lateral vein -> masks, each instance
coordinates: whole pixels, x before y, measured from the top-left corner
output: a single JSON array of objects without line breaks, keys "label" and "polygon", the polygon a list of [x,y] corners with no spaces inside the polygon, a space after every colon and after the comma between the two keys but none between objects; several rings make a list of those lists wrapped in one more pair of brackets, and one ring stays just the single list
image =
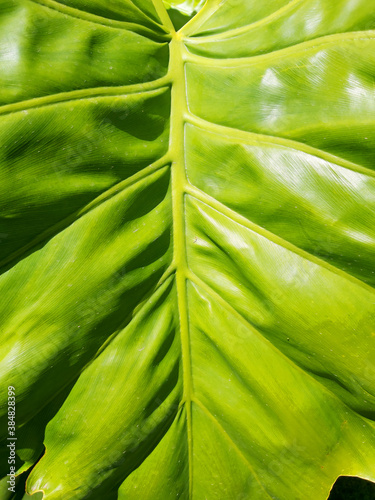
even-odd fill
[{"label": "lateral vein", "polygon": [[13,113],[25,111],[31,109],[36,109],[51,105],[55,105],[76,100],[87,100],[96,98],[115,97],[123,97],[130,95],[148,93],[154,91],[160,90],[166,87],[170,84],[169,77],[166,75],[158,79],[150,82],[122,86],[104,87],[82,89],[53,94],[46,96],[38,97],[0,106],[0,115],[5,115]]},{"label": "lateral vein", "polygon": [[[54,0],[28,0],[34,3],[61,14],[83,21],[111,28],[132,31],[141,35],[149,36],[150,38],[169,39],[167,35],[155,32],[148,28],[136,23],[115,20],[107,18],[68,6]],[[150,18],[143,12],[137,9],[140,13],[148,19],[151,23],[155,25],[155,28],[160,27],[160,25]]]},{"label": "lateral vein", "polygon": [[374,288],[357,278],[300,248],[260,226],[228,207],[202,191],[198,188],[187,183],[185,188],[187,193],[228,218],[234,222],[241,225],[265,238],[270,241],[282,247],[319,266],[324,268],[361,287],[373,294],[375,294]]},{"label": "lateral vein", "polygon": [[143,179],[151,175],[158,170],[167,166],[169,162],[169,158],[165,155],[154,163],[131,176],[115,184],[95,198],[89,203],[45,230],[25,245],[10,254],[0,262],[0,274],[4,272],[3,267],[20,257],[22,259],[25,254],[40,243],[48,238],[54,237],[83,216],[103,203],[116,195],[120,192]]},{"label": "lateral vein", "polygon": [[193,390],[192,380],[190,346],[189,325],[187,306],[186,273],[187,262],[186,253],[185,217],[185,192],[184,187],[187,181],[186,177],[184,160],[184,131],[185,117],[187,110],[183,53],[182,43],[180,35],[175,33],[171,43],[170,72],[174,78],[172,86],[172,103],[170,149],[172,160],[172,200],[174,247],[174,260],[176,267],[176,280],[180,327],[183,376],[183,398],[186,402],[187,434],[189,461],[189,499],[192,499],[192,482],[193,474],[192,451],[192,394]]},{"label": "lateral vein", "polygon": [[248,144],[252,144],[261,143],[278,145],[317,157],[327,162],[352,171],[371,177],[375,177],[375,171],[363,166],[334,155],[327,152],[301,142],[283,137],[246,131],[241,130],[221,125],[205,120],[190,112],[186,118],[188,122],[197,127],[225,137],[226,139],[238,141]]},{"label": "lateral vein", "polygon": [[252,465],[234,441],[225,430],[217,419],[205,405],[201,401],[194,397],[193,401],[210,419],[215,425],[221,434],[225,439],[235,450],[244,463],[251,473],[261,488],[266,494],[268,498],[272,498],[260,480]]}]

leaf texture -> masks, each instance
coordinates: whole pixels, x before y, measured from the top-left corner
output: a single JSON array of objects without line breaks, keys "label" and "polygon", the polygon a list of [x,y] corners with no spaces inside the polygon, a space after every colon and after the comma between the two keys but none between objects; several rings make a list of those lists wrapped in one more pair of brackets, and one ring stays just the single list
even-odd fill
[{"label": "leaf texture", "polygon": [[[6,475],[7,386],[16,387],[18,474],[33,468],[27,482],[27,494],[41,492],[47,500],[160,500],[178,498],[189,500],[325,500],[338,475],[357,475],[375,482],[375,174],[374,170],[375,62],[375,8],[366,0],[274,0],[267,2],[210,0],[176,33],[162,0],[4,0],[0,6],[0,202],[1,382],[2,476]],[[191,15],[198,2],[168,2],[165,6]]]}]

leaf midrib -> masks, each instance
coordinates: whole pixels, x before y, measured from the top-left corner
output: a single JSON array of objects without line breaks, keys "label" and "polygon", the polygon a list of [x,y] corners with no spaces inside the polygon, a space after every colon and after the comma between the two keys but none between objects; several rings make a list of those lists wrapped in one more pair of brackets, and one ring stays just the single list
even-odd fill
[{"label": "leaf midrib", "polygon": [[173,258],[176,268],[175,276],[176,282],[181,345],[183,380],[183,399],[185,404],[187,423],[187,434],[189,465],[189,499],[192,498],[192,481],[193,475],[192,462],[192,381],[189,326],[187,299],[187,280],[186,271],[187,267],[185,213],[186,177],[184,151],[184,141],[185,117],[187,110],[185,75],[183,53],[183,43],[181,35],[174,32],[170,47],[170,63],[169,72],[172,82],[172,93],[170,139],[170,146],[169,153],[172,159],[171,173],[172,177],[172,206],[173,228]]}]

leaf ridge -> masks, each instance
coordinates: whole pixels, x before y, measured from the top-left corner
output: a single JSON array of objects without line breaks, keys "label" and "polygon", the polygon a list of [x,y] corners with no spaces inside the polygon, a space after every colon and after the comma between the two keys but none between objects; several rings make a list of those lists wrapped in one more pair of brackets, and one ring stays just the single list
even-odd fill
[{"label": "leaf ridge", "polygon": [[306,369],[304,369],[300,366],[291,358],[280,350],[275,344],[268,339],[236,309],[225,299],[219,294],[208,284],[199,277],[192,271],[189,268],[188,279],[196,286],[201,288],[209,295],[249,328],[256,336],[262,340],[280,356],[300,372],[306,375],[321,387],[323,391],[332,397],[340,404],[344,406],[359,418],[365,423],[374,426],[374,423],[362,415],[351,408],[348,404],[343,401],[317,378],[316,378]]},{"label": "leaf ridge", "polygon": [[[28,0],[43,7],[65,15],[71,17],[94,24],[105,26],[111,28],[132,31],[149,36],[152,38],[165,38],[168,36],[155,32],[150,29],[139,24],[130,22],[113,20],[96,14],[82,11],[76,8],[64,5],[54,0]],[[142,11],[138,10],[157,27],[162,27],[156,21],[150,18]]]},{"label": "leaf ridge", "polygon": [[361,31],[345,33],[337,33],[298,43],[294,45],[266,53],[252,56],[233,58],[221,58],[221,59],[198,55],[187,50],[189,62],[202,63],[206,66],[217,67],[229,67],[233,66],[238,67],[255,65],[260,61],[276,59],[281,57],[290,55],[295,56],[316,48],[322,46],[334,44],[336,41],[373,40],[375,39],[375,30],[369,30],[367,31]]},{"label": "leaf ridge", "polygon": [[[156,293],[164,286],[171,276],[176,274],[176,269],[174,263],[172,262],[165,271],[153,288],[145,294],[144,298],[141,300],[137,306],[124,321],[105,341],[100,347],[90,362],[97,358],[108,346],[117,336],[123,328],[127,327],[133,319],[137,316],[141,314],[148,301],[153,298]],[[173,280],[172,278],[169,282],[169,285]],[[164,287],[167,288],[168,284]],[[184,403],[181,401],[181,405]],[[129,322],[129,318],[131,318]]]},{"label": "leaf ridge", "polygon": [[25,258],[29,255],[28,251],[31,250],[47,239],[52,238],[63,231],[83,216],[129,187],[136,184],[144,179],[167,166],[169,160],[167,155],[164,156],[152,164],[133,175],[115,184],[95,198],[91,202],[77,210],[65,218],[45,230],[25,245],[12,253],[0,261],[0,274],[6,271],[5,266],[10,263],[8,269],[14,266],[11,264],[17,259],[17,263]]},{"label": "leaf ridge", "polygon": [[228,137],[232,140],[239,140],[248,144],[259,143],[273,144],[282,146],[286,148],[296,150],[321,159],[328,162],[351,171],[375,178],[375,171],[368,168],[309,145],[302,142],[282,137],[241,130],[217,124],[206,120],[190,112],[186,117],[187,122],[202,129],[206,129],[218,135]]},{"label": "leaf ridge", "polygon": [[229,435],[216,418],[200,400],[194,397],[193,401],[210,419],[215,425],[221,434],[225,439],[234,449],[245,464],[257,482],[261,487],[264,492],[266,493],[268,498],[273,499],[273,497],[269,494],[267,490],[260,480],[257,474],[249,461],[234,441]]},{"label": "leaf ridge", "polygon": [[[38,411],[33,415],[22,423],[22,426],[25,426],[49,404],[55,400],[58,395],[76,379],[78,380],[79,377],[100,355],[113,341],[123,329],[130,325],[130,324],[137,316],[142,314],[143,310],[146,308],[148,300],[149,300],[158,292],[162,293],[162,287],[167,288],[173,281],[172,275],[174,274],[175,270],[173,264],[167,268],[167,269],[157,283],[151,293],[142,301],[138,310],[134,313],[130,313],[120,324],[117,328],[102,344],[97,351],[85,365],[83,365],[77,373],[57,390],[50,399],[46,400],[42,406],[38,408]],[[177,411],[185,404],[183,399],[179,404]],[[38,463],[44,456],[43,456],[34,463]]]},{"label": "leaf ridge", "polygon": [[315,256],[286,240],[249,220],[245,217],[239,214],[225,205],[193,185],[186,185],[186,192],[193,197],[235,222],[266,238],[268,240],[288,250],[313,263],[322,267],[363,288],[373,294],[375,294],[375,289],[366,283],[320,258]]},{"label": "leaf ridge", "polygon": [[265,17],[249,24],[242,26],[239,28],[233,28],[222,33],[203,35],[195,37],[193,36],[188,38],[193,40],[197,39],[205,41],[217,40],[221,40],[245,33],[261,26],[271,20],[280,17],[280,15],[289,10],[299,3],[301,3],[305,0],[290,0],[289,2],[272,13]]},{"label": "leaf ridge", "polygon": [[[231,373],[235,375],[237,380],[239,380],[249,394],[251,394],[251,389],[237,367],[232,361],[229,355],[223,352],[223,349],[217,345],[214,340],[210,337],[208,333],[207,333],[200,328],[199,329],[200,334],[205,337],[212,347],[219,355],[220,357],[230,369]],[[209,292],[209,284],[206,290],[205,288],[205,292],[213,299],[213,295]],[[189,279],[193,285],[193,286],[198,288],[200,287],[196,283]],[[192,280],[197,276],[192,272]],[[248,326],[252,327],[252,325],[246,321],[247,325]],[[195,401],[198,398],[194,397]],[[203,289],[202,285],[201,287]]]},{"label": "leaf ridge", "polygon": [[36,109],[43,108],[47,106],[55,105],[77,100],[87,100],[96,98],[115,97],[126,97],[127,95],[142,94],[152,94],[165,88],[171,83],[166,75],[158,79],[148,82],[136,84],[132,84],[123,86],[115,86],[81,89],[38,97],[0,106],[0,116],[24,111],[32,109]]}]

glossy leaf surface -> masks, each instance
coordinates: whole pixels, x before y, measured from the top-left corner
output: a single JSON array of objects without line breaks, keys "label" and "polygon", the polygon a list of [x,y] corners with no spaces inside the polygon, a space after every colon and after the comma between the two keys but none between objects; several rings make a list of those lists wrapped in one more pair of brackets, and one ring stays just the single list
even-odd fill
[{"label": "glossy leaf surface", "polygon": [[[375,164],[375,9],[368,0],[275,0],[269,1],[211,0],[176,34],[165,7],[191,14],[199,2],[163,2],[159,0],[3,0],[0,5],[0,175],[1,329],[1,440],[5,451],[7,386],[16,387],[18,473],[36,464],[26,484],[29,495],[41,490],[44,499],[195,500],[326,499],[338,475],[356,475],[375,481]],[[2,475],[9,473],[4,451],[1,456]]]}]

